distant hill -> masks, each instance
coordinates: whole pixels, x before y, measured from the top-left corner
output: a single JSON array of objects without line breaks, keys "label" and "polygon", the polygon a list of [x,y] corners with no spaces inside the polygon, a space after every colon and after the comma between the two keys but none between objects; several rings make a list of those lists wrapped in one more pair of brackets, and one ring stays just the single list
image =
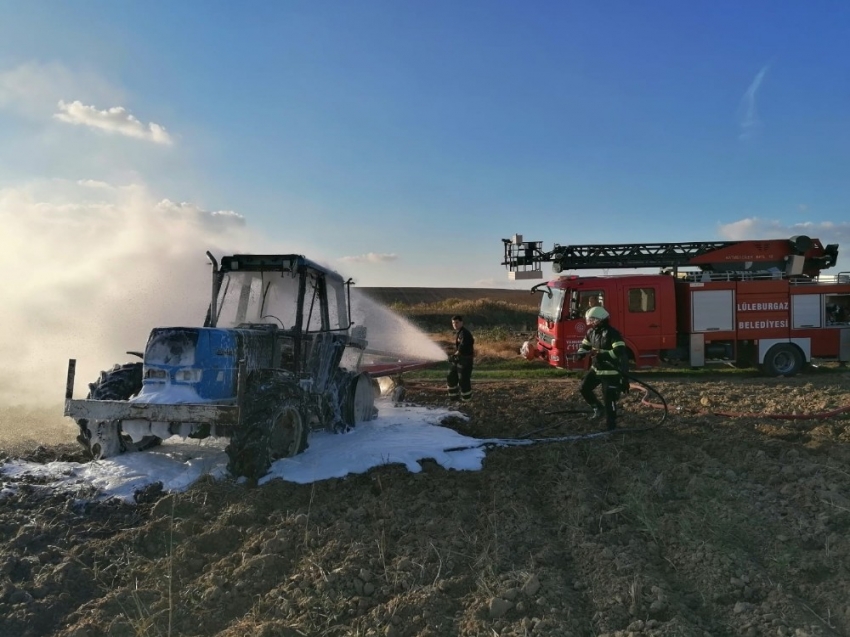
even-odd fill
[{"label": "distant hill", "polygon": [[530,308],[536,310],[540,304],[540,294],[533,294],[528,290],[485,288],[451,288],[429,287],[359,287],[356,288],[375,301],[384,305],[396,303],[412,306],[412,305],[438,303],[447,299],[455,299],[471,301],[486,299],[505,302]]}]

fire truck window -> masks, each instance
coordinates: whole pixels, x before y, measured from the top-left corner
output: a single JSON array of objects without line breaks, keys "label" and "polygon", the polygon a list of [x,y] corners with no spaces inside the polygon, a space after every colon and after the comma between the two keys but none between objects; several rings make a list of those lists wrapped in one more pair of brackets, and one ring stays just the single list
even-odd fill
[{"label": "fire truck window", "polygon": [[655,288],[635,288],[628,291],[628,304],[629,312],[638,313],[655,311]]},{"label": "fire truck window", "polygon": [[850,295],[828,295],[825,300],[826,325],[846,325],[850,324]]},{"label": "fire truck window", "polygon": [[602,290],[592,290],[590,291],[583,291],[580,293],[579,304],[579,308],[582,315],[583,315],[585,311],[591,307],[602,305]]},{"label": "fire truck window", "polygon": [[562,308],[565,297],[565,290],[554,288],[547,294],[543,293],[539,312],[539,316],[546,320],[556,322],[560,320]]}]

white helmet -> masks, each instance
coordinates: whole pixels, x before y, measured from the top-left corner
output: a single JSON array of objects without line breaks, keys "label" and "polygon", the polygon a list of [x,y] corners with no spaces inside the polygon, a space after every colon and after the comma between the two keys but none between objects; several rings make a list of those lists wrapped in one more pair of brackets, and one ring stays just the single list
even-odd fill
[{"label": "white helmet", "polygon": [[601,306],[596,306],[588,309],[585,315],[585,320],[595,319],[601,321],[609,318],[609,313]]}]

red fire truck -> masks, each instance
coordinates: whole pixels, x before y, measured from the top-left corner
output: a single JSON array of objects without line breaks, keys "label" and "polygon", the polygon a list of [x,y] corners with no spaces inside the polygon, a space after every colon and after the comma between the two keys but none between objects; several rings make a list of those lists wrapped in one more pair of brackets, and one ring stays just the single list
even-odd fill
[{"label": "red fire truck", "polygon": [[[639,369],[677,363],[699,368],[712,363],[760,367],[767,375],[794,375],[813,360],[850,362],[850,272],[827,276],[820,272],[837,264],[838,245],[823,246],[819,240],[803,236],[780,240],[641,244],[557,245],[550,251],[543,251],[542,242],[524,241],[521,234],[504,240],[505,264],[513,280],[542,278],[541,263],[551,262],[556,277],[531,289],[542,293],[539,315],[536,347],[531,353],[557,367],[569,369],[585,367],[572,359],[585,334],[584,311],[592,304],[601,304],[610,313],[611,323],[623,333],[633,364]],[[572,270],[625,268],[636,269],[660,268],[659,273],[584,277],[568,273]]]}]

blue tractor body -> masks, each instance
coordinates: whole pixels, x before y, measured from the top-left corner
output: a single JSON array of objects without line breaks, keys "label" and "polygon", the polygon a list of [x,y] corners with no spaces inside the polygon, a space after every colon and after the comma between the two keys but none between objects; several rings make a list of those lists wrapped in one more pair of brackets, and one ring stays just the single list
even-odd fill
[{"label": "blue tractor body", "polygon": [[236,331],[216,328],[156,328],[151,333],[144,355],[143,382],[142,395],[150,395],[166,391],[171,385],[191,388],[202,401],[223,401],[236,399],[239,341]]},{"label": "blue tractor body", "polygon": [[236,401],[239,361],[247,361],[246,371],[250,372],[256,369],[273,367],[276,329],[269,324],[254,328],[155,328],[151,333],[144,354],[143,388],[140,395],[149,397],[157,393],[166,392],[173,387],[192,389],[201,401]]}]

